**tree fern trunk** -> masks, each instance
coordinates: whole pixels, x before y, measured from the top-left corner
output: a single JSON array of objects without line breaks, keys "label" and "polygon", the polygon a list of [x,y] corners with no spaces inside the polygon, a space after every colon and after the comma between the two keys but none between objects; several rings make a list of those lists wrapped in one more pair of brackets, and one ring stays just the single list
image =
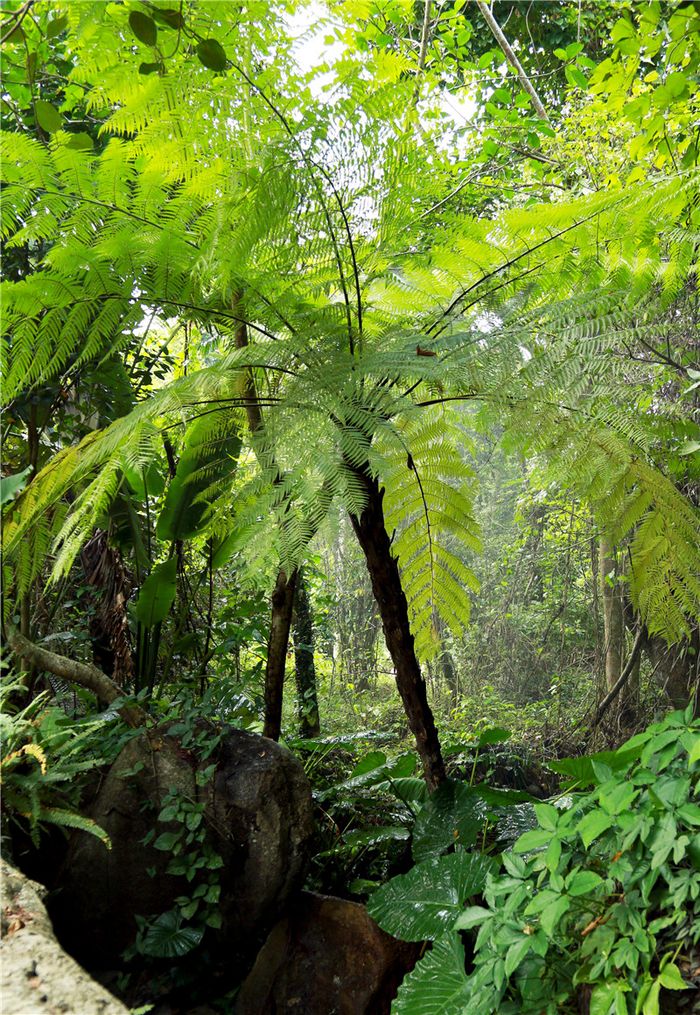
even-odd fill
[{"label": "tree fern trunk", "polygon": [[[297,573],[295,568],[288,580],[284,570],[280,568],[271,602],[272,610],[265,678],[265,701],[264,736],[278,741],[280,734],[286,658],[289,641]],[[246,368],[241,374],[240,393],[244,401],[248,423],[251,434],[253,449],[257,453],[256,438],[262,437],[264,430],[262,414],[252,371]],[[234,311],[240,315],[240,320],[235,330],[235,343],[237,350],[248,346],[248,333],[244,318],[243,298],[241,293],[235,293],[232,303]]]},{"label": "tree fern trunk", "polygon": [[301,569],[297,576],[294,616],[294,633],[295,667],[297,690],[297,707],[301,737],[316,737],[320,732],[320,728],[314,659],[313,623],[307,585]]},{"label": "tree fern trunk", "polygon": [[387,646],[395,668],[396,681],[423,766],[425,780],[430,790],[437,788],[446,778],[445,768],[432,712],[427,700],[426,688],[415,651],[413,636],[411,632],[406,597],[402,586],[398,564],[391,551],[391,541],[386,528],[383,511],[383,492],[376,481],[363,477],[367,493],[367,504],[360,517],[351,514],[351,522],[365,556],[375,598],[378,605]]},{"label": "tree fern trunk", "polygon": [[267,657],[265,680],[265,701],[264,736],[277,741],[280,735],[283,694],[286,660],[292,617],[297,570],[292,571],[288,580],[284,571],[280,569],[272,596],[272,612]]}]

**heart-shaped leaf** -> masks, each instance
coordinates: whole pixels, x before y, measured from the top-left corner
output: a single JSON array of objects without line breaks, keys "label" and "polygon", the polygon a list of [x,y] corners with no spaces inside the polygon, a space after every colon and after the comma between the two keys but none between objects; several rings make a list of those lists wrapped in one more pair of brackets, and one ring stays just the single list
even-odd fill
[{"label": "heart-shaped leaf", "polygon": [[60,130],[63,126],[64,122],[64,118],[60,112],[51,104],[43,100],[37,100],[34,107],[36,120],[39,126],[47,133],[51,134]]},{"label": "heart-shaped leaf", "polygon": [[428,860],[416,866],[406,874],[395,877],[373,894],[368,904],[368,911],[382,929],[403,940],[414,941],[436,938],[453,927],[456,919],[462,913],[465,900],[482,891],[488,873],[493,869],[493,861],[479,854],[454,853],[449,855]]},{"label": "heart-shaped leaf", "polygon": [[459,935],[449,934],[440,939],[402,982],[396,999],[391,1006],[392,1015],[453,1015],[464,1010],[465,1006],[473,997],[465,970],[465,953]]},{"label": "heart-shaped leaf", "polygon": [[201,63],[210,70],[221,72],[225,70],[227,64],[227,60],[225,52],[219,42],[214,39],[209,39],[201,41],[197,46],[196,53]]},{"label": "heart-shaped leaf", "polygon": [[473,788],[464,783],[447,780],[429,799],[418,815],[414,829],[412,850],[414,861],[418,863],[431,857],[437,856],[456,844],[468,847],[475,842],[483,825],[486,807]]},{"label": "heart-shaped leaf", "polygon": [[78,132],[80,133],[71,134],[68,141],[66,143],[66,147],[70,149],[82,151],[92,151],[94,146],[93,144],[93,140],[90,135],[84,132]]},{"label": "heart-shaped leaf", "polygon": [[138,40],[144,44],[152,47],[156,45],[158,29],[153,19],[147,15],[139,11],[132,11],[129,15],[129,25],[133,33]]}]

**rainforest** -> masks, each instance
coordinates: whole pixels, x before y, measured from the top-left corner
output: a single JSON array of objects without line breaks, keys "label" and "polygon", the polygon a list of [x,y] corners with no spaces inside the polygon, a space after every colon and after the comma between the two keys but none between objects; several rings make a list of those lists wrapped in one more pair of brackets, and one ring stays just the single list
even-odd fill
[{"label": "rainforest", "polygon": [[0,698],[2,1012],[80,1015],[681,1015],[700,1011],[700,5],[681,0],[0,0],[2,240],[1,367],[2,648]]}]

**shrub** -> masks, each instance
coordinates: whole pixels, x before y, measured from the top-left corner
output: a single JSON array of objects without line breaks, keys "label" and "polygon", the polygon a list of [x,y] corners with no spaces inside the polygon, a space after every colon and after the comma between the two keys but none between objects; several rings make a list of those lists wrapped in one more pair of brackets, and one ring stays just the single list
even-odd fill
[{"label": "shrub", "polygon": [[[700,721],[678,711],[632,739],[616,751],[560,762],[553,766],[568,779],[568,790],[553,803],[535,804],[537,827],[525,832],[501,858],[501,871],[485,876],[482,905],[473,905],[474,882],[449,906],[453,917],[432,928],[433,947],[403,983],[393,1009],[397,1015],[487,1015],[537,1015],[579,1011],[578,1002],[589,992],[591,1015],[658,1015],[669,992],[690,989],[690,960],[700,938],[700,806],[695,802],[700,786]],[[393,879],[383,900],[389,906],[374,907],[374,916],[384,928],[400,934],[402,915],[413,900],[413,921],[431,892],[417,896],[408,880]],[[474,934],[471,963],[465,967],[464,932]]]},{"label": "shrub", "polygon": [[103,717],[89,720],[71,720],[60,708],[48,705],[48,696],[44,694],[38,696],[25,708],[13,713],[9,712],[9,703],[22,685],[7,682],[0,696],[0,736],[2,743],[0,762],[0,783],[2,787],[2,845],[6,849],[10,823],[20,824],[27,829],[34,845],[38,845],[41,829],[46,824],[80,829],[98,837],[110,849],[109,837],[99,825],[77,812],[81,776],[106,760],[95,754],[96,730],[102,731],[106,721]]}]

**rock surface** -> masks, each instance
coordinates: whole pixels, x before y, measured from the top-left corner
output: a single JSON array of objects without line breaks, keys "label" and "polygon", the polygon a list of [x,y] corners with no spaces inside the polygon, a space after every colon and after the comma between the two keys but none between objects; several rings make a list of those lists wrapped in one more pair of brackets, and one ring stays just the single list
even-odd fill
[{"label": "rock surface", "polygon": [[3,1015],[39,1015],[44,1012],[56,1015],[128,1015],[128,1010],[82,969],[61,948],[56,939],[41,897],[42,889],[4,861],[0,861],[2,926],[0,997]]},{"label": "rock surface", "polygon": [[[223,860],[219,909],[222,919],[221,937],[233,954],[253,953],[303,879],[313,824],[312,792],[299,761],[288,751],[271,740],[227,727],[215,752],[202,762],[174,738],[160,733],[141,734],[129,742],[110,769],[89,813],[109,834],[113,845],[110,852],[96,839],[83,833],[74,834],[60,881],[61,887],[50,907],[59,938],[74,955],[93,968],[114,964],[136,935],[135,915],[158,915],[172,908],[176,896],[191,895],[194,885],[166,872],[171,855],[141,841],[156,826],[156,834],[183,827],[156,821],[162,800],[174,786],[191,801],[204,802],[208,841]],[[204,787],[197,785],[196,772],[215,764],[216,772]]]},{"label": "rock surface", "polygon": [[392,1001],[405,974],[412,969],[419,956],[421,946],[398,941],[381,930],[368,914],[364,906],[340,899],[302,892],[287,915],[273,928],[238,996],[235,1015],[272,1015],[283,1012],[294,1015],[388,1015]]}]

